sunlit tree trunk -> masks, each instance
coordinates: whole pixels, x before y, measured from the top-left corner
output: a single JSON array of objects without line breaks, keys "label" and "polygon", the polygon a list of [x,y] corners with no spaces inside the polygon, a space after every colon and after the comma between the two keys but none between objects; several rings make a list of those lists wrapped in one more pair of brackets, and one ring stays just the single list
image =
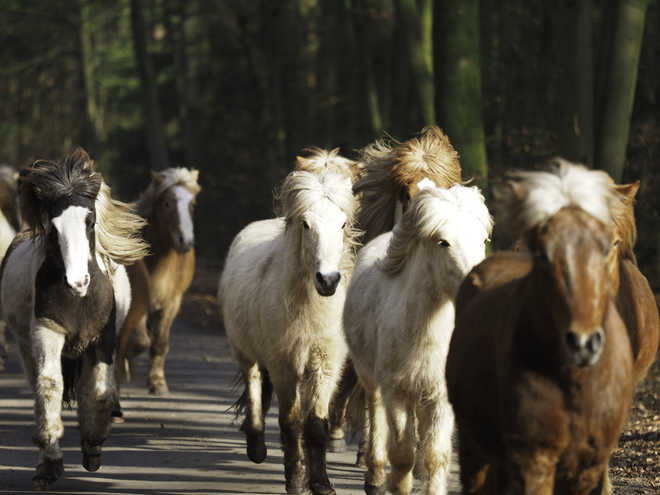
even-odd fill
[{"label": "sunlit tree trunk", "polygon": [[145,24],[141,0],[131,0],[131,9],[132,31],[134,47],[141,84],[141,91],[143,103],[147,146],[151,169],[162,170],[170,167],[165,137],[163,129],[157,93],[157,87],[153,69],[147,50],[145,35]]},{"label": "sunlit tree trunk", "polygon": [[433,0],[396,0],[397,13],[401,24],[408,58],[413,78],[413,86],[418,108],[423,125],[431,125],[436,123],[435,110],[435,94],[433,68],[432,22],[433,16]]},{"label": "sunlit tree trunk", "polygon": [[488,174],[482,108],[482,96],[479,33],[479,0],[463,0],[459,2],[445,0],[437,4],[441,9],[438,18],[442,19],[441,24],[435,28],[440,30],[439,45],[441,49],[442,68],[440,72],[443,76],[439,80],[443,114],[441,124],[460,157],[464,178],[473,177],[486,194]]},{"label": "sunlit tree trunk", "polygon": [[606,72],[606,88],[596,154],[596,167],[606,171],[617,182],[621,181],[624,167],[629,133],[645,19],[648,0],[619,0],[612,36],[612,48],[608,60]]},{"label": "sunlit tree trunk", "polygon": [[86,108],[87,123],[88,129],[82,133],[86,140],[91,142],[83,144],[87,147],[95,141],[99,133],[99,124],[96,97],[96,86],[94,78],[94,52],[92,38],[92,28],[90,16],[89,0],[79,0],[81,17],[80,32],[80,39],[83,79],[84,83]]},{"label": "sunlit tree trunk", "polygon": [[592,36],[592,0],[561,0],[557,4],[559,11],[556,31],[559,42],[560,68],[558,94],[558,154],[571,161],[585,164],[590,167],[593,165],[594,144],[594,131],[593,127],[594,109],[593,45]]}]

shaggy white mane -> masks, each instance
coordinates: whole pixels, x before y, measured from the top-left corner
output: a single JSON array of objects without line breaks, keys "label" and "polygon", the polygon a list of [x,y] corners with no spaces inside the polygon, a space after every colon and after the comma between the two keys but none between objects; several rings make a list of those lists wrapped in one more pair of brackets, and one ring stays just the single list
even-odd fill
[{"label": "shaggy white mane", "polygon": [[139,197],[136,201],[134,208],[136,213],[144,218],[149,217],[157,200],[163,193],[176,185],[181,185],[186,187],[195,197],[201,189],[197,181],[199,175],[199,171],[194,169],[191,170],[183,167],[176,168],[170,168],[163,171],[156,172],[152,171],[152,181],[148,187]]},{"label": "shaggy white mane", "polygon": [[279,198],[281,200],[282,214],[288,225],[297,220],[316,202],[321,199],[326,198],[341,209],[347,216],[347,223],[351,225],[354,217],[356,202],[352,192],[350,179],[344,175],[331,173],[320,176],[310,171],[292,171],[285,180]]},{"label": "shaggy white mane", "polygon": [[356,162],[339,155],[339,147],[329,151],[316,147],[311,147],[304,150],[306,152],[311,153],[306,157],[297,156],[295,169],[299,171],[307,171],[322,175],[329,173],[336,173],[344,175],[354,180],[357,175],[358,167]]},{"label": "shaggy white mane", "polygon": [[506,188],[500,194],[504,222],[518,235],[524,235],[536,227],[545,223],[561,209],[567,207],[580,208],[607,226],[611,223],[611,204],[614,198],[612,190],[610,177],[603,171],[589,170],[583,166],[558,158],[553,160],[552,167],[549,171],[513,172]]},{"label": "shaggy white mane", "polygon": [[402,269],[410,251],[410,243],[433,239],[448,220],[454,217],[460,211],[466,211],[474,215],[482,225],[489,236],[492,232],[493,220],[485,204],[485,200],[478,187],[468,187],[457,184],[448,189],[429,187],[422,190],[416,195],[410,207],[394,228],[387,250],[387,256],[378,262],[378,266],[384,273],[394,274]]}]

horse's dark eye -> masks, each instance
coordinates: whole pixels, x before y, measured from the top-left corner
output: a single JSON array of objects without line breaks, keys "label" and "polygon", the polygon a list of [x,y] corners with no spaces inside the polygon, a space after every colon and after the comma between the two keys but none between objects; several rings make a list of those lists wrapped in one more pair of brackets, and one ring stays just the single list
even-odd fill
[{"label": "horse's dark eye", "polygon": [[170,203],[167,201],[166,201],[163,203],[165,208],[169,208],[170,207]]},{"label": "horse's dark eye", "polygon": [[344,229],[346,227],[346,223],[345,221],[341,228]]},{"label": "horse's dark eye", "polygon": [[485,244],[491,241],[491,240],[490,238],[486,238],[484,241],[484,245]]},{"label": "horse's dark eye", "polygon": [[308,223],[307,222],[303,220],[302,224],[305,229],[309,229],[310,228]]},{"label": "horse's dark eye", "polygon": [[93,222],[89,225],[88,230],[89,231],[93,230],[95,226],[95,222]]},{"label": "horse's dark eye", "polygon": [[549,258],[547,252],[543,249],[539,249],[535,251],[534,251],[533,255],[542,262],[547,263],[549,262]]},{"label": "horse's dark eye", "polygon": [[439,245],[443,247],[450,247],[450,246],[449,242],[443,239],[439,241]]}]

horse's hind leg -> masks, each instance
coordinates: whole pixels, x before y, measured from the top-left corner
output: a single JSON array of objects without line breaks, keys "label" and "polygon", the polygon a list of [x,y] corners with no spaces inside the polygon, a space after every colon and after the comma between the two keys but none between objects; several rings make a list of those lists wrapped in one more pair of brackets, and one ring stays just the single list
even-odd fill
[{"label": "horse's hind leg", "polygon": [[238,362],[242,369],[245,382],[245,391],[242,400],[246,400],[246,417],[240,429],[246,434],[247,446],[247,454],[250,460],[255,463],[262,463],[268,454],[265,442],[265,416],[268,410],[272,393],[272,387],[267,371],[261,370],[257,363],[251,363],[246,359],[241,357],[239,353],[236,353]]},{"label": "horse's hind leg", "polygon": [[428,495],[438,494],[443,495],[447,493],[447,477],[450,468],[452,451],[451,439],[454,421],[452,408],[448,402],[442,401],[436,404],[431,404],[418,408],[420,447],[418,451],[418,460],[423,463],[427,486],[425,492]]},{"label": "horse's hind leg", "polygon": [[414,411],[412,406],[405,399],[391,396],[386,398],[388,421],[390,428],[390,444],[388,453],[391,466],[391,471],[387,489],[395,495],[406,495],[412,490],[412,471],[414,466],[415,454]]},{"label": "horse's hind leg", "polygon": [[156,311],[150,313],[148,321],[149,335],[151,339],[151,345],[149,351],[149,368],[148,381],[149,393],[160,396],[164,396],[169,395],[169,391],[164,374],[165,359],[168,351],[169,335],[172,323],[180,307],[182,296],[174,297],[163,309]]},{"label": "horse's hind leg", "polygon": [[344,430],[344,426],[346,419],[346,409],[353,389],[357,383],[357,377],[351,361],[347,359],[342,370],[340,380],[330,403],[329,414],[329,433],[328,450],[331,452],[342,452],[346,451],[346,446]]},{"label": "horse's hind leg", "polygon": [[77,384],[78,419],[81,433],[81,446],[83,457],[82,466],[88,471],[97,471],[101,464],[101,446],[108,436],[110,429],[112,411],[117,399],[117,391],[114,374],[113,357],[110,349],[103,349],[101,345],[89,347],[84,355],[82,372]]},{"label": "horse's hind leg", "polygon": [[26,371],[34,394],[35,406],[36,429],[33,440],[40,450],[40,459],[33,480],[34,489],[41,490],[49,489],[51,484],[63,474],[63,454],[60,444],[64,431],[61,419],[61,411],[64,387],[61,364],[61,354],[65,339],[63,330],[52,322],[39,319],[33,334],[34,339],[30,347],[22,342],[19,347]]},{"label": "horse's hind leg", "polygon": [[301,409],[298,377],[292,373],[284,376],[273,377],[273,382],[279,405],[279,424],[281,432],[281,440],[283,445],[286,486],[287,493],[294,494],[303,493],[305,486],[305,473],[302,465],[303,451],[301,443],[302,423]]}]

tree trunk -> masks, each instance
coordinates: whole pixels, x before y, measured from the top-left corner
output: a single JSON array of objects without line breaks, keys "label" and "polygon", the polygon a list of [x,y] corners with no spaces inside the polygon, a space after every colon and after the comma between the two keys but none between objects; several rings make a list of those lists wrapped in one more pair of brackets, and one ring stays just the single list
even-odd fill
[{"label": "tree trunk", "polygon": [[87,125],[88,129],[82,133],[86,142],[83,146],[88,147],[94,143],[99,133],[99,129],[98,112],[96,100],[96,87],[94,77],[95,64],[93,59],[94,53],[92,38],[92,33],[89,4],[89,0],[80,0],[80,13],[81,17],[80,32],[81,57],[82,63],[84,87],[86,107]]},{"label": "tree trunk", "polygon": [[559,155],[571,161],[593,166],[594,141],[593,117],[594,119],[593,90],[594,86],[593,69],[592,15],[592,0],[561,0],[558,5],[559,13],[555,31],[559,40],[560,68],[558,94],[558,140],[557,149]]},{"label": "tree trunk", "polygon": [[155,170],[163,170],[170,167],[167,147],[163,129],[158,99],[156,82],[152,65],[147,50],[145,35],[145,24],[141,0],[131,0],[131,9],[132,31],[134,46],[141,83],[141,89],[144,111],[145,127],[149,159],[151,168]]},{"label": "tree trunk", "polygon": [[465,177],[473,177],[486,195],[488,174],[483,120],[479,32],[479,0],[463,0],[459,3],[452,0],[446,0],[438,4],[441,9],[442,25],[436,27],[441,33],[439,46],[442,47],[442,75],[441,86],[443,117],[442,124],[452,144],[459,154]]},{"label": "tree trunk", "polygon": [[612,50],[608,58],[603,112],[596,155],[596,166],[605,171],[618,183],[622,178],[628,140],[643,33],[648,0],[620,0],[613,32]]},{"label": "tree trunk", "polygon": [[413,80],[414,92],[423,126],[435,124],[435,95],[433,69],[432,25],[433,13],[433,0],[415,0],[397,0],[395,2],[403,33],[404,40]]}]

